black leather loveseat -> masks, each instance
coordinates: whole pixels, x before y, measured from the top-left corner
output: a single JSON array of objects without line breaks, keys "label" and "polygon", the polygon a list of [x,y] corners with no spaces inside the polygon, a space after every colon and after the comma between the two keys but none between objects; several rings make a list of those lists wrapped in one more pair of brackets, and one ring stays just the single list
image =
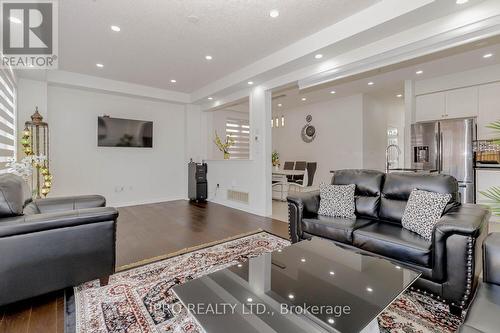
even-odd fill
[{"label": "black leather loveseat", "polygon": [[79,284],[94,279],[108,276],[114,272],[115,264],[115,248],[117,209],[105,207],[105,199],[101,196],[84,196],[42,199],[31,201],[31,196],[23,191],[24,181],[20,177],[10,174],[2,174],[0,181],[0,306]]},{"label": "black leather loveseat", "polygon": [[[340,185],[356,184],[356,217],[351,219],[322,216],[317,214],[320,200],[319,193],[293,194],[288,197],[290,238],[293,243],[315,236],[323,237],[363,252],[369,252],[415,269],[423,273],[420,278],[413,287],[449,303],[451,312],[458,313],[468,305],[476,286],[481,269],[481,244],[487,233],[487,224],[490,214],[489,210],[479,205],[463,205],[459,203],[458,183],[453,177],[445,175],[428,175],[404,173],[385,174],[377,171],[365,170],[341,170],[334,173],[332,183]],[[413,189],[452,194],[452,198],[447,206],[441,219],[435,227],[431,241],[426,240],[417,234],[402,227],[401,220],[410,193]]]}]

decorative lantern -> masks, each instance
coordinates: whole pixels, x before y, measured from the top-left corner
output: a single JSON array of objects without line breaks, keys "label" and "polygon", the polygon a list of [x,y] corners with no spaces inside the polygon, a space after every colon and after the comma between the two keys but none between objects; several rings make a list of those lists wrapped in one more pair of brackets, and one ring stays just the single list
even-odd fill
[{"label": "decorative lantern", "polygon": [[50,164],[49,147],[49,130],[47,122],[43,122],[43,118],[36,107],[35,113],[31,117],[31,121],[26,121],[21,144],[26,155],[44,156],[45,158],[42,162],[34,164],[35,170],[33,173],[33,177],[32,182],[36,198],[40,198],[43,194],[44,198],[50,191],[52,183],[52,176],[49,169]]}]

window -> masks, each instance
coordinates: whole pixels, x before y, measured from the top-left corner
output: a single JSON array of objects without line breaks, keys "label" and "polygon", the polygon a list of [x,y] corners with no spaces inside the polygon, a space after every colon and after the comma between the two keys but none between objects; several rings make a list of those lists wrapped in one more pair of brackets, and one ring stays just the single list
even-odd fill
[{"label": "window", "polygon": [[234,141],[234,145],[229,148],[230,159],[249,159],[250,155],[250,132],[249,121],[245,119],[226,118],[226,136],[228,136]]},{"label": "window", "polygon": [[16,142],[17,144],[16,135],[16,87],[13,72],[9,69],[0,69],[0,173],[6,173],[7,169],[5,165],[8,162],[9,158],[16,157]]}]

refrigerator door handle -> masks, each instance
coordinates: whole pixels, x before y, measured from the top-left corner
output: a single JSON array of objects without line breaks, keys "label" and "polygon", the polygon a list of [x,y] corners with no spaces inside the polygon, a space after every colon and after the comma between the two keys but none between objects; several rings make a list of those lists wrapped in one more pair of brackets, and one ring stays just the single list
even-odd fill
[{"label": "refrigerator door handle", "polygon": [[439,173],[441,173],[443,169],[443,134],[444,133],[440,132],[439,145],[439,163],[438,167]]},{"label": "refrigerator door handle", "polygon": [[439,132],[436,132],[435,137],[436,149],[435,164],[435,168],[439,174],[439,170],[440,154],[440,147],[439,136]]}]

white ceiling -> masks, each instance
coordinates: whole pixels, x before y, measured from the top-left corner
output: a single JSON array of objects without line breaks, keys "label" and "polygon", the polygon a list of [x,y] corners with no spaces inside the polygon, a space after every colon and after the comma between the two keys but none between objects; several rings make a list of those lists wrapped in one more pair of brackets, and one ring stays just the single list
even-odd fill
[{"label": "white ceiling", "polygon": [[[182,92],[192,92],[288,45],[337,22],[376,3],[381,0],[188,0],[60,0],[59,31],[59,69],[79,73]],[[281,15],[273,20],[269,15],[270,9],[279,9]],[[110,25],[118,25],[122,30],[118,33],[111,31]],[[187,18],[193,15],[199,19],[195,24]],[[213,61],[204,60],[205,55],[212,55]],[[103,69],[96,68],[96,63],[105,64]],[[171,79],[178,80],[174,85]]]},{"label": "white ceiling", "polygon": [[[273,111],[281,111],[307,104],[312,104],[361,93],[382,97],[397,98],[398,94],[404,94],[404,80],[422,80],[482,67],[500,64],[500,37],[494,37],[489,39],[472,43],[438,53],[415,59],[410,61],[345,79],[332,82],[308,89],[300,90],[297,86],[273,92]],[[492,52],[492,57],[485,59],[483,55]],[[419,70],[424,72],[419,75],[415,74]],[[375,83],[372,85],[367,85],[370,81]],[[301,101],[304,96],[307,101]],[[335,94],[330,93],[335,90]],[[283,104],[279,108],[278,104]]]}]

